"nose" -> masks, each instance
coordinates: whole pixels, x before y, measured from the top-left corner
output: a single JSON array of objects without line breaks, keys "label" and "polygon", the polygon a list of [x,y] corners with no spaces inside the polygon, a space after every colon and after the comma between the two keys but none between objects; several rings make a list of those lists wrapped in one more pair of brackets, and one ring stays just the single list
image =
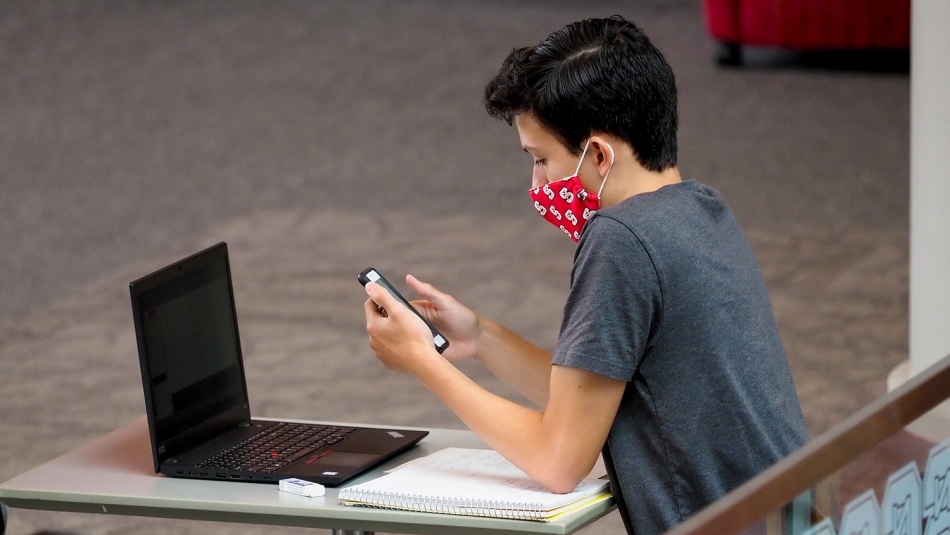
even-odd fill
[{"label": "nose", "polygon": [[541,187],[548,183],[547,177],[545,171],[543,167],[539,165],[534,165],[532,175],[532,189]]}]

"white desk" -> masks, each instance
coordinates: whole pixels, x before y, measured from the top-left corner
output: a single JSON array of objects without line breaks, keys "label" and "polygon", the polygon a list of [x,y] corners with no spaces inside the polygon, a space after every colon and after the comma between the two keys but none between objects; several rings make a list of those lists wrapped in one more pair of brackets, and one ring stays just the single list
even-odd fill
[{"label": "white desk", "polygon": [[[278,491],[277,485],[221,481],[176,479],[154,474],[145,417],[128,424],[89,444],[0,485],[0,501],[13,508],[235,522],[332,529],[336,532],[384,532],[453,535],[480,533],[525,533],[570,534],[610,512],[614,507],[612,499],[550,523],[408,512],[343,506],[338,501],[338,489],[328,488],[325,498],[307,498]],[[384,471],[410,459],[430,454],[449,446],[483,448],[488,447],[470,431],[430,429],[430,434],[417,447],[370,472],[345,484],[351,485],[376,477]]]}]

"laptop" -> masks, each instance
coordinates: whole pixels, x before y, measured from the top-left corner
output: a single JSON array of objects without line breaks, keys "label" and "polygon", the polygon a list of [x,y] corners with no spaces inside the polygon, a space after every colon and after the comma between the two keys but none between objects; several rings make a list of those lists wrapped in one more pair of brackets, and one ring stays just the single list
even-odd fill
[{"label": "laptop", "polygon": [[274,483],[286,478],[298,478],[333,487],[417,444],[429,432],[396,428],[382,429],[341,425],[319,425],[251,419],[226,243],[222,242],[129,284],[155,471],[171,477]]}]

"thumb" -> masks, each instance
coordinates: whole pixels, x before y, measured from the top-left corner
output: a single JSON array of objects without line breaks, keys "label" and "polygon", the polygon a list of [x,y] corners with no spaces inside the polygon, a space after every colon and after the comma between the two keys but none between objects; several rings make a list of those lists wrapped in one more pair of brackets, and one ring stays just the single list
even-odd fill
[{"label": "thumb", "polygon": [[369,297],[379,306],[385,309],[391,315],[399,303],[386,288],[374,282],[370,282],[366,284],[365,289]]}]

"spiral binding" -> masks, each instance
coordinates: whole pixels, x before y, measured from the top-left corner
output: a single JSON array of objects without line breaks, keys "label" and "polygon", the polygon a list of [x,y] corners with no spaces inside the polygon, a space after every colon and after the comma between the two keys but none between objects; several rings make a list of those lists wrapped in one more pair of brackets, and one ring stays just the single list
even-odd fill
[{"label": "spiral binding", "polygon": [[436,496],[368,490],[359,490],[348,488],[340,491],[339,499],[346,505],[431,513],[509,519],[545,521],[545,512],[541,503],[521,503],[483,499],[440,498]]}]

